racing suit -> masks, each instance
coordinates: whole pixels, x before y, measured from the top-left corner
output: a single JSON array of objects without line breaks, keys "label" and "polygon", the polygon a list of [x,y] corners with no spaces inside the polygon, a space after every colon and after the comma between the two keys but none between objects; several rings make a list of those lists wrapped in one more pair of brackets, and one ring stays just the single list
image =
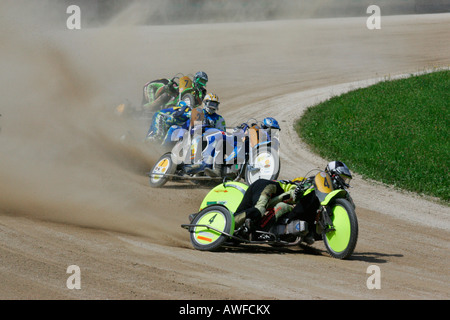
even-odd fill
[{"label": "racing suit", "polygon": [[195,90],[193,92],[196,103],[194,107],[200,106],[207,93],[207,92],[206,88],[197,86],[198,85],[194,85]]},{"label": "racing suit", "polygon": [[298,184],[284,180],[278,180],[278,181],[263,179],[259,179],[250,185],[245,193],[243,198],[235,213],[235,227],[238,228],[243,225],[246,219],[250,219],[252,221],[258,221],[268,213],[267,208],[273,208],[275,221],[285,214],[293,210],[293,206],[296,202],[296,198],[295,191]]},{"label": "racing suit", "polygon": [[191,127],[195,127],[201,124],[203,129],[206,130],[209,128],[212,128],[224,131],[226,130],[226,124],[224,118],[220,115],[216,113],[212,114],[210,114],[203,109],[200,112],[200,116],[196,119],[192,120],[192,119],[188,120],[191,122],[192,121]]},{"label": "racing suit", "polygon": [[188,168],[187,173],[193,173],[201,171],[206,168],[211,169],[215,163],[215,159],[219,154],[223,154],[217,149],[222,146],[223,134],[226,130],[226,126],[225,119],[220,115],[216,113],[210,114],[201,108],[200,115],[196,120],[190,119],[191,134],[204,134],[205,144],[195,149],[202,150],[201,155],[201,163],[196,163]]}]

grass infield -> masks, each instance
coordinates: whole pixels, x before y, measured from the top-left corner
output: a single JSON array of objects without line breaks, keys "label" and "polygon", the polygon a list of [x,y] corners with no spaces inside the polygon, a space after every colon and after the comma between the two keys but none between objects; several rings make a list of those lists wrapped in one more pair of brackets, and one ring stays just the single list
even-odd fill
[{"label": "grass infield", "polygon": [[295,128],[301,138],[319,155],[328,160],[341,160],[349,166],[350,170],[358,173],[365,177],[402,189],[439,198],[446,204],[450,203],[450,181],[449,177],[450,147],[449,133],[450,123],[450,71],[439,71],[392,81],[384,81],[370,87],[352,91],[343,95],[334,97],[318,105],[308,108],[302,117],[295,123]]}]

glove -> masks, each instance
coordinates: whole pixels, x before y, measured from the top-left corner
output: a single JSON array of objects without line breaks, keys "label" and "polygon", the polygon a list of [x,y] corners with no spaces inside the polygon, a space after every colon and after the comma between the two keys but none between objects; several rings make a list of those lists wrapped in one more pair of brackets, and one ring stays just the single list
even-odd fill
[{"label": "glove", "polygon": [[303,185],[299,184],[301,185],[297,185],[297,186],[293,191],[293,198],[294,202],[298,202],[296,201],[300,200],[301,196],[303,193]]}]

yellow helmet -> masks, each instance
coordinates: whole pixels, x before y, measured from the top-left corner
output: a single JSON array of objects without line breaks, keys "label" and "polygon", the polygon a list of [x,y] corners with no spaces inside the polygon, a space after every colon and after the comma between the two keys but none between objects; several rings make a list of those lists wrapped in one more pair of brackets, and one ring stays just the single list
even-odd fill
[{"label": "yellow helmet", "polygon": [[219,103],[220,105],[219,99],[217,95],[212,93],[208,93],[210,94],[207,94],[203,101],[203,107],[207,112],[208,114],[212,114],[216,113],[219,108]]}]

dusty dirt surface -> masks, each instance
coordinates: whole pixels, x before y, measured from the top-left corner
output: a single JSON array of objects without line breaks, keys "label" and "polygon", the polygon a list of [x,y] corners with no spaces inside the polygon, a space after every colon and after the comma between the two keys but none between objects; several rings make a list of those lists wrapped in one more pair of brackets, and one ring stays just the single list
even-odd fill
[{"label": "dusty dirt surface", "polygon": [[[331,258],[322,243],[285,249],[253,246],[214,253],[195,251],[190,244],[188,232],[180,227],[190,213],[196,212],[209,188],[171,182],[161,189],[150,189],[145,173],[159,155],[157,150],[139,142],[124,144],[117,138],[132,126],[137,135],[144,135],[147,128],[141,123],[127,123],[113,115],[114,106],[128,98],[134,104],[140,103],[143,83],[157,78],[205,70],[209,76],[208,90],[219,95],[222,102],[220,112],[231,127],[253,116],[274,116],[282,124],[281,177],[288,179],[304,174],[312,168],[325,167],[327,161],[312,154],[293,131],[292,124],[306,108],[331,96],[384,79],[450,65],[450,14],[396,16],[382,17],[382,30],[367,30],[365,17],[178,26],[141,26],[113,24],[102,28],[67,30],[65,26],[48,25],[39,18],[39,10],[33,10],[29,19],[23,19],[26,11],[2,5],[0,66],[2,98],[0,109],[0,299],[426,299],[449,299],[450,215],[449,208],[420,197],[355,177],[352,190],[360,227],[358,243],[351,259],[342,261]],[[67,289],[69,265],[78,265],[81,271],[81,289]],[[381,272],[381,288],[369,290],[367,267],[377,265]]]}]

